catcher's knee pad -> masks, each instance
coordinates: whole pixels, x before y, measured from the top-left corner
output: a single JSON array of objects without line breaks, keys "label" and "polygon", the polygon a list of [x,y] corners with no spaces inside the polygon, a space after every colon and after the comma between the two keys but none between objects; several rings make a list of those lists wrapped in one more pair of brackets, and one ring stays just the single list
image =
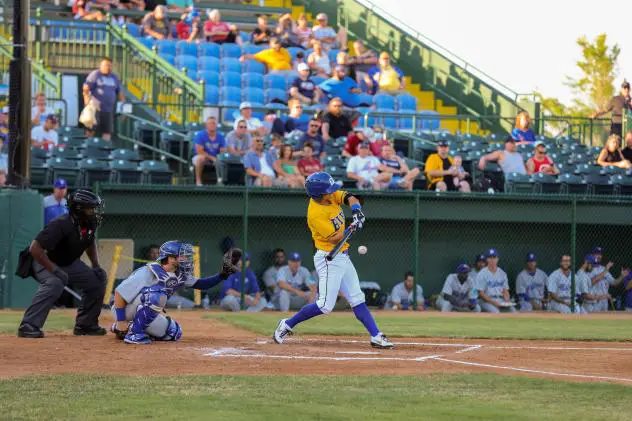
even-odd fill
[{"label": "catcher's knee pad", "polygon": [[165,290],[161,287],[157,285],[153,285],[145,290],[142,294],[141,301],[144,307],[148,307],[155,311],[159,314],[164,309],[167,303],[168,296]]},{"label": "catcher's knee pad", "polygon": [[182,336],[182,331],[181,327],[178,322],[174,320],[167,316],[168,324],[167,328],[166,333],[163,337],[157,339],[161,341],[178,341]]}]

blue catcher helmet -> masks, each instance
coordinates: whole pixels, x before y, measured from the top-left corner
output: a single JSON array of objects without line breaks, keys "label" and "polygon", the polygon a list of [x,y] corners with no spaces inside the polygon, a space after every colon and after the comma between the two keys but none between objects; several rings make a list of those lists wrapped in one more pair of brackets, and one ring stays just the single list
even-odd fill
[{"label": "blue catcher helmet", "polygon": [[158,260],[161,260],[169,256],[177,257],[179,261],[179,267],[183,273],[188,273],[192,272],[193,266],[193,247],[191,244],[179,241],[167,241],[160,246]]},{"label": "blue catcher helmet", "polygon": [[341,184],[336,182],[328,173],[324,172],[317,172],[312,174],[306,179],[305,184],[306,191],[308,196],[313,198],[315,197],[319,197],[325,194],[329,194],[333,193],[341,188]]}]

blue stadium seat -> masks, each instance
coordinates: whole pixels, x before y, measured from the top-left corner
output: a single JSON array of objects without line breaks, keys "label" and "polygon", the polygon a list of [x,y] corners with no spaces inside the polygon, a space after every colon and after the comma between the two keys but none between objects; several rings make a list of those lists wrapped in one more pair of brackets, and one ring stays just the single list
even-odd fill
[{"label": "blue stadium seat", "polygon": [[227,44],[222,44],[220,47],[220,57],[223,58],[238,58],[242,55],[242,51],[240,46],[237,44],[229,43],[225,43]]},{"label": "blue stadium seat", "polygon": [[174,55],[174,57],[177,53],[176,52],[176,41],[167,39],[163,40],[158,40],[156,44],[159,53]]},{"label": "blue stadium seat", "polygon": [[214,57],[203,56],[198,58],[197,66],[199,70],[213,71],[219,73],[220,69],[220,61],[218,58]]},{"label": "blue stadium seat", "polygon": [[168,63],[173,66],[175,66],[175,56],[167,54],[160,54],[160,57],[166,61]]},{"label": "blue stadium seat", "polygon": [[270,89],[286,90],[286,84],[285,77],[281,74],[277,74],[271,73],[264,76],[264,84],[265,88]]},{"label": "blue stadium seat", "polygon": [[404,117],[398,118],[398,129],[403,130],[415,130],[415,126],[414,121],[412,115],[416,114],[416,111],[410,110],[400,110],[397,112],[401,115],[410,115],[410,117]]},{"label": "blue stadium seat", "polygon": [[210,86],[205,86],[205,104],[217,105],[219,102],[219,90],[218,86],[212,85]]},{"label": "blue stadium seat", "polygon": [[220,61],[220,70],[223,71],[229,71],[239,73],[241,73],[242,69],[241,63],[240,62],[238,58],[222,58]]},{"label": "blue stadium seat", "polygon": [[238,108],[232,108],[228,107],[230,108],[225,108],[222,110],[222,114],[221,119],[224,123],[234,124],[235,119],[240,115],[239,110]]},{"label": "blue stadium seat", "polygon": [[263,104],[265,103],[265,95],[263,89],[253,88],[243,88],[242,91],[242,100],[252,103]]},{"label": "blue stadium seat", "polygon": [[417,108],[417,100],[414,96],[407,94],[401,94],[396,97],[396,106],[397,110],[402,111],[412,111],[416,112]]},{"label": "blue stadium seat", "polygon": [[280,103],[287,104],[288,99],[288,95],[286,90],[282,89],[268,89],[265,91],[266,103]]},{"label": "blue stadium seat", "polygon": [[171,184],[172,180],[172,172],[166,162],[160,161],[151,161],[142,161],[139,166],[139,168],[143,174],[142,178],[142,182],[146,184]]},{"label": "blue stadium seat", "polygon": [[137,42],[138,41],[149,49],[151,50],[156,44],[156,40],[152,39],[144,38],[137,38]]},{"label": "blue stadium seat", "polygon": [[196,80],[203,80],[206,86],[214,86],[219,87],[219,73],[214,71],[206,70],[198,70],[196,77]]},{"label": "blue stadium seat", "polygon": [[122,160],[129,161],[139,161],[140,159],[139,154],[137,150],[124,149],[116,149],[111,152],[109,158],[112,159]]},{"label": "blue stadium seat", "polygon": [[238,87],[224,87],[220,89],[220,98],[219,105],[228,106],[238,106],[241,101],[241,89]]},{"label": "blue stadium seat", "polygon": [[220,45],[218,44],[207,42],[203,42],[198,45],[198,57],[214,57],[219,59],[220,55]]},{"label": "blue stadium seat", "polygon": [[139,37],[140,35],[140,29],[138,25],[133,23],[129,23],[125,25],[125,27],[130,35],[134,37]]},{"label": "blue stadium seat", "polygon": [[[302,52],[305,54],[305,50],[299,47],[289,47],[287,49],[290,54],[292,58],[292,62],[296,60],[296,55],[298,52]],[[307,55],[305,55],[305,59],[307,58]]]},{"label": "blue stadium seat", "polygon": [[264,74],[266,73],[266,69],[264,64],[255,60],[246,60],[243,64],[243,72]]},{"label": "blue stadium seat", "polygon": [[242,83],[242,87],[247,88],[251,88],[264,89],[264,76],[258,73],[243,73],[241,77]]},{"label": "blue stadium seat", "polygon": [[188,55],[192,56],[197,57],[198,53],[198,47],[196,44],[187,42],[188,41],[181,40],[176,43],[176,50],[178,55]]},{"label": "blue stadium seat", "polygon": [[358,104],[360,104],[360,106],[364,106],[366,107],[371,106],[372,103],[373,105],[373,96],[369,94],[365,93],[358,93],[357,96]]},{"label": "blue stadium seat", "polygon": [[248,44],[244,46],[243,47],[243,54],[256,54],[261,51],[267,48],[267,46],[263,45]]},{"label": "blue stadium seat", "polygon": [[178,70],[186,69],[188,75],[195,75],[197,71],[197,58],[194,56],[180,55],[175,57],[175,65]]},{"label": "blue stadium seat", "polygon": [[137,184],[141,183],[141,176],[142,174],[136,163],[123,159],[116,159],[110,162],[111,176],[110,182],[115,183],[130,183]]},{"label": "blue stadium seat", "polygon": [[421,114],[421,119],[418,124],[417,128],[422,130],[431,131],[439,130],[440,126],[440,120],[436,119],[424,119],[423,117],[424,115],[431,116],[439,115],[439,113],[435,111],[427,110],[423,110],[418,113]]},{"label": "blue stadium seat", "polygon": [[387,110],[391,110],[391,111],[395,110],[395,100],[393,96],[386,94],[378,94],[373,97],[373,103],[377,109]]},{"label": "blue stadium seat", "polygon": [[265,107],[270,110],[274,110],[287,111],[287,105],[279,103],[267,102],[269,103],[266,103]]},{"label": "blue stadium seat", "polygon": [[[387,129],[396,129],[397,127],[397,118],[395,117],[378,117],[377,120],[377,124],[381,125]],[[379,108],[375,111],[380,112],[386,113],[393,112],[393,110],[387,109]]]},{"label": "blue stadium seat", "polygon": [[241,74],[233,72],[224,72],[220,74],[220,87],[241,87],[242,85],[241,78]]}]

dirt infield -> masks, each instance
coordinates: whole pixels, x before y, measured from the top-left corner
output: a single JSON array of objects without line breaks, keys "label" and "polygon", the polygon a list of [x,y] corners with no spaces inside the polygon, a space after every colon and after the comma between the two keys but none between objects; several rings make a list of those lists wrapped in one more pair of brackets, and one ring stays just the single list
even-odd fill
[{"label": "dirt infield", "polygon": [[[75,337],[68,333],[52,333],[42,340],[24,340],[11,335],[0,335],[0,378],[35,375],[70,373],[91,373],[131,375],[213,374],[286,375],[332,374],[341,375],[397,374],[403,375],[448,372],[492,372],[508,375],[523,375],[565,380],[620,383],[632,386],[632,343],[492,340],[468,340],[392,338],[397,346],[392,350],[376,350],[370,347],[366,337],[322,337],[297,335],[282,345],[275,345],[270,338],[244,331],[215,320],[201,319],[202,313],[184,312],[177,317],[185,332],[183,339],[176,343],[155,343],[150,346],[130,346],[117,341],[110,334],[105,337]],[[104,316],[102,325],[109,325],[112,320]]]}]

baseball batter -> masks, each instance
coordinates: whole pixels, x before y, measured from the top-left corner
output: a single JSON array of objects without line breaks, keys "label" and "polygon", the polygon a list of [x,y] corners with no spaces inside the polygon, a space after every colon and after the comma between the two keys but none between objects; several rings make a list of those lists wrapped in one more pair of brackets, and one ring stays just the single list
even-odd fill
[{"label": "baseball batter", "polygon": [[[351,306],[356,317],[365,327],[371,336],[370,341],[371,346],[379,348],[392,348],[393,344],[379,330],[365,302],[365,297],[360,287],[358,275],[348,253],[349,244],[345,243],[340,251],[332,261],[327,261],[326,257],[344,237],[348,229],[361,230],[366,219],[362,212],[360,200],[352,194],[341,190],[339,185],[328,173],[318,172],[307,177],[305,185],[310,200],[307,215],[308,223],[317,252],[314,256],[314,264],[319,277],[318,284],[319,297],[316,302],[305,306],[291,318],[280,320],[273,336],[275,342],[281,344],[287,336],[292,334],[294,327],[300,323],[317,316],[330,313],[334,307],[340,290]],[[343,203],[352,208],[353,223],[345,230],[345,218],[342,208]]]},{"label": "baseball batter", "polygon": [[531,312],[534,310],[542,310],[543,306],[544,292],[548,277],[545,272],[537,267],[537,260],[534,253],[528,253],[526,267],[518,275],[516,279],[516,292],[519,298],[520,308],[520,312]]},{"label": "baseball batter", "polygon": [[193,262],[193,248],[192,244],[169,240],[160,247],[158,261],[150,263],[136,270],[116,288],[112,311],[116,320],[111,329],[118,338],[129,344],[151,344],[152,340],[169,341],[178,341],[182,335],[182,329],[178,323],[163,313],[168,298],[178,289],[184,286],[204,290],[211,288],[238,270],[235,264],[241,259],[241,251],[237,249],[229,250],[225,256],[222,272],[207,278],[195,279],[192,274]]}]

